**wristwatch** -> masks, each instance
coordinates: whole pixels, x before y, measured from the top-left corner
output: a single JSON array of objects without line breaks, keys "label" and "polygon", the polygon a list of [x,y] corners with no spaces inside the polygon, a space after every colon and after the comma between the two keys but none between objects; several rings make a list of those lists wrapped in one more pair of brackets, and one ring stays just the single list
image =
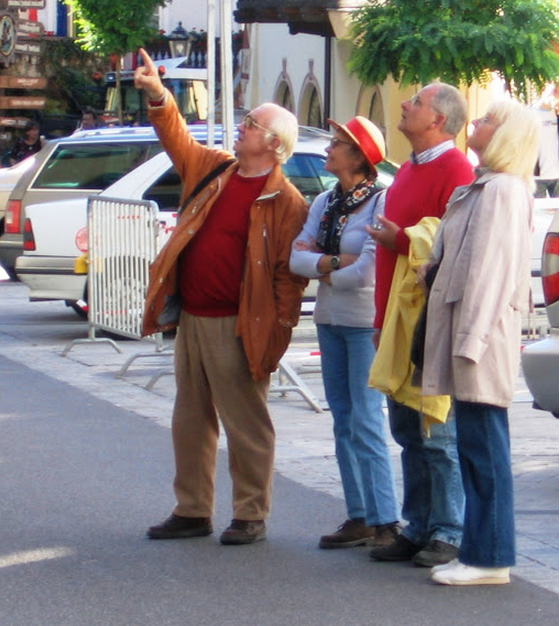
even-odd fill
[{"label": "wristwatch", "polygon": [[340,260],[339,256],[332,256],[330,260],[331,266],[334,270],[339,269],[340,265]]}]

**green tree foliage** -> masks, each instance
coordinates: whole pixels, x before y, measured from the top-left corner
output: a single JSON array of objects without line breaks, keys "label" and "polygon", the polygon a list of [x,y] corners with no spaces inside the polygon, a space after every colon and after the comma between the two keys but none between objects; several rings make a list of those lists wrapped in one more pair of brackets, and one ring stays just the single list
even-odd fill
[{"label": "green tree foliage", "polygon": [[[63,110],[70,114],[78,114],[88,106],[100,111],[104,108],[104,90],[100,85],[101,78],[108,69],[106,62],[94,53],[83,50],[73,40],[66,38],[45,37],[43,41],[43,53],[40,60],[41,65],[40,72],[49,79],[47,90],[47,102],[54,106],[55,110]],[[99,83],[93,79],[96,75],[100,77]]]},{"label": "green tree foliage", "polygon": [[157,7],[166,5],[167,0],[64,0],[66,4],[70,6],[73,12],[73,18],[79,28],[79,36],[77,40],[85,50],[93,50],[107,54],[115,54],[120,55],[134,51],[156,35],[157,31],[154,27],[153,22],[154,13]]},{"label": "green tree foliage", "polygon": [[[120,60],[124,54],[135,51],[155,36],[157,32],[153,25],[153,18],[156,8],[165,5],[169,0],[64,0],[65,4],[69,5],[73,12],[72,16],[78,28],[78,34],[77,43],[81,45],[83,49],[106,55],[114,54],[117,59],[117,68],[120,68]],[[122,107],[119,99],[119,119],[122,124]],[[117,72],[117,89],[120,97],[120,78]]]},{"label": "green tree foliage", "polygon": [[556,78],[558,74],[558,1],[554,0],[372,0],[352,14],[351,34],[353,45],[348,68],[367,84],[381,84],[390,75],[403,85],[425,84],[437,78],[452,84],[483,82],[489,81],[490,72],[497,72],[503,79],[507,88],[521,98],[527,98],[527,81],[540,90],[545,83]]}]

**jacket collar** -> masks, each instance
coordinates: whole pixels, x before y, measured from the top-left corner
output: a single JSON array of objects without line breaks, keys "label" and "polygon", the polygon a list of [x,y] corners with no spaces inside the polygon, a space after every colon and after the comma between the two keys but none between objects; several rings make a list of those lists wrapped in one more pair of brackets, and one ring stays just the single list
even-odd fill
[{"label": "jacket collar", "polygon": [[485,166],[482,166],[475,169],[475,179],[472,184],[475,185],[483,185],[494,178],[499,175],[498,173]]},{"label": "jacket collar", "polygon": [[257,199],[257,201],[266,200],[273,198],[281,192],[281,188],[285,183],[285,178],[280,164],[276,164],[271,171],[268,177],[260,195]]},{"label": "jacket collar", "polygon": [[474,181],[466,185],[458,186],[452,193],[448,201],[448,207],[451,203],[462,199],[470,193],[475,187],[484,185],[498,175],[498,173],[491,170],[487,167],[480,167],[475,169],[475,173],[476,177]]}]

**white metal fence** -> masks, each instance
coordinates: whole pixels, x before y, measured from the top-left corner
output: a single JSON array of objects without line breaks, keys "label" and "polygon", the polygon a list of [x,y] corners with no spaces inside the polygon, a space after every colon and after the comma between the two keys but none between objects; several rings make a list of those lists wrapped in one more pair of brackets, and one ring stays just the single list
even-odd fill
[{"label": "white metal fence", "polygon": [[[118,352],[122,351],[112,339],[95,337],[96,330],[103,330],[115,335],[136,339],[141,339],[143,309],[149,280],[149,268],[167,237],[160,228],[157,203],[149,201],[133,201],[91,196],[88,200],[88,338],[73,340],[61,354],[66,355],[73,346],[80,343],[109,342]],[[284,358],[279,365],[279,381],[271,385],[271,391],[284,395],[289,391],[299,393],[316,412],[323,412],[318,400]],[[117,376],[123,376],[133,361],[141,357],[172,356],[173,352],[164,350],[161,332],[154,336],[156,340],[156,352],[138,353],[129,358],[121,368]],[[173,367],[168,367],[154,374],[145,388],[151,389],[161,376],[173,373]]]},{"label": "white metal fence", "polygon": [[137,340],[141,337],[142,316],[149,275],[149,267],[157,255],[159,226],[157,205],[150,201],[132,201],[93,197],[89,199],[88,214],[88,252],[90,265],[88,276],[89,318],[94,327]]},{"label": "white metal fence", "polygon": [[[75,344],[97,341],[112,341],[106,338],[100,339],[95,336],[96,330],[103,330],[115,335],[136,339],[141,339],[142,316],[149,277],[149,267],[157,255],[160,230],[157,204],[151,201],[134,201],[102,197],[89,197],[88,204],[88,317],[89,324],[88,339],[75,340],[63,351],[64,356]],[[156,335],[156,343],[161,346],[161,335]],[[113,343],[114,347],[120,351],[117,345]]]}]

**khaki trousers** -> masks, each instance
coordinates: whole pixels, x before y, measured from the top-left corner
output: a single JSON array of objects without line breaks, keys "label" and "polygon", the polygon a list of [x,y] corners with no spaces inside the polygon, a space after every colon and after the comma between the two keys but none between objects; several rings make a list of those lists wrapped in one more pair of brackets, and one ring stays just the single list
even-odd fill
[{"label": "khaki trousers", "polygon": [[175,368],[177,388],[172,424],[172,433],[176,466],[174,485],[177,502],[174,513],[185,517],[211,517],[214,511],[214,484],[219,427],[218,416],[226,433],[229,459],[229,468],[233,485],[233,518],[247,520],[266,519],[270,510],[275,434],[267,406],[267,399],[270,377],[259,381],[252,380],[240,337],[235,336],[236,317],[211,318],[194,316],[182,311],[175,344]]}]

